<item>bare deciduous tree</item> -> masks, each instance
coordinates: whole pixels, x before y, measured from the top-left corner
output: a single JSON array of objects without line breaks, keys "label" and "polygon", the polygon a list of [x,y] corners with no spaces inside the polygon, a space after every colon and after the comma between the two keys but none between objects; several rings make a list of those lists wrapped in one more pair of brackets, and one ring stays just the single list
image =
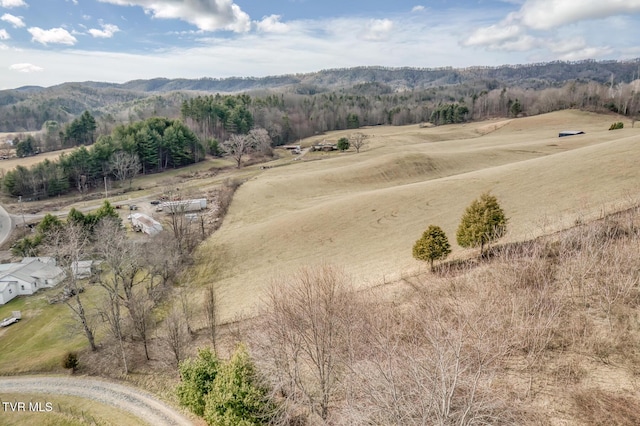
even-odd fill
[{"label": "bare deciduous tree", "polygon": [[133,294],[133,298],[128,301],[128,306],[132,307],[131,312],[135,312],[135,315],[131,317],[133,329],[136,337],[142,342],[146,359],[147,360],[151,360],[148,348],[149,338],[149,334],[153,327],[152,318],[152,311],[154,304],[152,299],[147,292],[140,290]]},{"label": "bare deciduous tree", "polygon": [[193,318],[194,312],[193,305],[191,299],[191,295],[189,291],[186,287],[181,287],[178,292],[180,300],[180,304],[187,331],[190,336],[193,335],[193,331],[191,327],[191,323]]},{"label": "bare deciduous tree", "polygon": [[254,141],[246,135],[236,134],[232,134],[227,141],[222,142],[222,149],[235,160],[237,164],[237,168],[240,168],[242,164],[242,158],[246,155],[253,151],[254,147]]},{"label": "bare deciduous tree", "polygon": [[86,230],[82,225],[70,222],[63,226],[56,226],[49,230],[45,236],[46,246],[56,254],[58,264],[65,272],[65,287],[64,292],[72,297],[65,298],[65,302],[80,322],[82,326],[92,351],[97,351],[93,327],[91,323],[90,317],[85,309],[80,296],[82,289],[78,281],[78,262],[85,259],[89,254],[90,250],[90,241]]},{"label": "bare deciduous tree", "polygon": [[167,316],[164,321],[165,334],[164,339],[173,355],[177,367],[184,358],[185,352],[189,337],[183,313],[179,306],[174,305]]},{"label": "bare deciduous tree", "polygon": [[352,311],[349,306],[353,301],[353,294],[350,294],[350,282],[344,273],[333,267],[323,266],[314,268],[303,268],[291,282],[275,282],[269,294],[268,311],[263,321],[271,366],[277,372],[275,385],[290,401],[306,405],[309,411],[319,416],[324,420],[328,419],[331,404],[336,398],[341,386],[340,381],[346,360],[347,344],[344,337],[350,335],[348,328],[353,322],[349,315]]},{"label": "bare deciduous tree", "polygon": [[267,130],[263,128],[254,128],[249,132],[248,137],[250,141],[250,145],[254,148],[251,148],[265,155],[272,155],[272,150],[271,145],[272,141]]},{"label": "bare deciduous tree", "polygon": [[205,290],[204,307],[206,318],[206,324],[213,347],[214,353],[217,353],[217,344],[218,310],[218,303],[216,291],[214,285],[210,284]]},{"label": "bare deciduous tree", "polygon": [[[104,318],[109,321],[115,338],[119,341],[126,375],[128,371],[125,348],[123,343],[124,337],[123,330],[122,305],[126,308],[133,324],[138,326],[135,330],[139,332],[147,332],[146,324],[148,312],[144,304],[137,303],[136,294],[138,285],[147,281],[149,274],[145,269],[142,254],[133,241],[129,240],[117,221],[103,219],[97,226],[95,232],[96,238],[95,253],[102,260],[106,273],[101,274],[99,283],[107,292],[106,306],[103,312]],[[146,346],[147,336],[137,335]]]},{"label": "bare deciduous tree", "polygon": [[350,146],[354,147],[355,148],[357,153],[367,144],[367,140],[368,136],[362,133],[358,132],[351,134],[348,139],[349,139]]},{"label": "bare deciduous tree", "polygon": [[131,187],[133,180],[140,170],[141,168],[141,164],[138,155],[136,154],[123,151],[117,151],[109,158],[109,165],[114,174],[119,181],[122,182],[129,180],[129,187]]}]

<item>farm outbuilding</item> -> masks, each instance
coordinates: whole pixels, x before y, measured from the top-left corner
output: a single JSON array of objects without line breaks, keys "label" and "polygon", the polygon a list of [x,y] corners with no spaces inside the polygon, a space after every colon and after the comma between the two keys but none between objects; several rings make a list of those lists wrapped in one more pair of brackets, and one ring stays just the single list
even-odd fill
[{"label": "farm outbuilding", "polygon": [[95,266],[99,264],[99,261],[87,260],[72,262],[71,267],[71,271],[76,278],[80,279],[89,278],[93,274]]},{"label": "farm outbuilding", "polygon": [[559,137],[573,136],[576,135],[582,134],[586,133],[584,131],[574,130],[571,130],[567,131],[562,131],[559,133]]},{"label": "farm outbuilding", "polygon": [[207,208],[207,201],[204,197],[200,199],[189,199],[185,200],[171,201],[163,202],[161,205],[164,211],[172,214],[179,213],[198,211],[203,210]]},{"label": "farm outbuilding", "polygon": [[162,231],[163,229],[162,225],[158,222],[152,218],[144,214],[140,213],[134,213],[129,216],[132,225],[135,230],[145,233],[149,235],[155,235]]}]

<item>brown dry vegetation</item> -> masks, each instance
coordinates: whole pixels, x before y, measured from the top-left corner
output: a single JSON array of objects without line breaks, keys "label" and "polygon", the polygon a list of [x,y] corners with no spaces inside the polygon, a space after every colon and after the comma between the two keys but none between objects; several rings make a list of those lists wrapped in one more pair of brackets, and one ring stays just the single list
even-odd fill
[{"label": "brown dry vegetation", "polygon": [[[222,227],[196,250],[195,263],[179,281],[188,289],[192,330],[182,356],[194,356],[196,347],[209,344],[203,297],[209,285],[215,285],[221,340],[219,354],[228,354],[239,340],[249,340],[255,358],[274,390],[274,397],[285,404],[282,420],[308,419],[317,425],[324,416],[329,424],[636,424],[640,331],[637,310],[640,301],[637,194],[640,133],[635,129],[607,132],[612,117],[570,110],[536,117],[430,128],[413,126],[364,128],[369,144],[361,153],[332,153],[318,157],[320,161],[275,161],[283,167],[245,169],[234,175],[248,179],[236,192]],[[509,217],[510,232],[486,261],[474,260],[475,252],[454,247],[454,259],[432,274],[411,256],[411,246],[430,223],[439,224],[451,238],[467,203],[488,189],[497,197]],[[147,360],[135,338],[124,342],[133,371],[127,379],[175,401],[172,386],[177,378],[163,323],[171,308],[170,295],[156,313],[150,346],[151,360]],[[106,339],[98,354],[82,354],[82,373],[122,375],[115,346]],[[202,190],[205,183],[220,182],[227,176],[211,176],[180,184],[181,191]],[[557,132],[571,127],[587,131],[587,135],[558,139]],[[330,358],[318,357],[318,344],[330,352]],[[232,192],[217,194],[228,205]],[[608,215],[632,206],[625,214]],[[607,406],[621,408],[607,415]],[[349,134],[337,131],[331,138]]]},{"label": "brown dry vegetation", "polygon": [[494,248],[490,261],[443,264],[437,273],[407,277],[395,284],[354,293],[352,280],[337,269],[325,266],[305,270],[290,279],[282,279],[272,288],[264,314],[256,319],[252,339],[255,358],[274,387],[276,398],[287,406],[283,420],[308,419],[312,425],[324,419],[330,424],[380,424],[391,425],[446,424],[610,424],[625,425],[638,424],[638,385],[640,329],[637,310],[640,303],[640,259],[636,256],[640,240],[640,209],[635,209],[546,238]]},{"label": "brown dry vegetation", "polygon": [[[482,192],[489,190],[497,197],[509,217],[509,232],[505,241],[520,241],[571,226],[578,220],[585,221],[622,208],[628,197],[637,194],[640,175],[636,166],[640,158],[638,129],[624,129],[618,132],[607,131],[613,117],[571,110],[538,116],[511,120],[425,128],[415,126],[366,128],[369,146],[360,153],[331,153],[319,161],[299,161],[265,170],[251,178],[237,191],[224,224],[197,252],[191,280],[201,286],[216,280],[224,303],[221,314],[223,319],[230,320],[239,315],[250,316],[273,276],[293,274],[302,265],[320,261],[343,265],[365,287],[399,279],[403,274],[418,272],[426,267],[411,257],[411,246],[429,224],[437,224],[452,238],[465,207]],[[586,135],[559,139],[558,132],[567,128],[580,128]],[[337,132],[303,141],[303,146],[325,138],[333,140],[349,133]],[[453,244],[453,257],[464,257],[469,254]]]},{"label": "brown dry vegetation", "polygon": [[0,160],[0,171],[5,172],[12,170],[19,165],[23,166],[28,168],[35,164],[42,162],[47,159],[51,161],[57,160],[59,156],[63,153],[69,152],[76,148],[69,148],[67,149],[49,152],[44,153],[33,156],[21,158],[15,157],[8,159],[4,160]]}]

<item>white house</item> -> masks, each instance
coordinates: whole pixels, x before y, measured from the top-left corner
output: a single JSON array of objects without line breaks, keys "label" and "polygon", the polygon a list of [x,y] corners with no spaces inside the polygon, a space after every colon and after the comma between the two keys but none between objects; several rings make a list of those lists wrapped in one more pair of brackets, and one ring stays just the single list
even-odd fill
[{"label": "white house", "polygon": [[37,258],[25,258],[21,263],[13,264],[4,264],[0,265],[0,305],[5,304],[14,298],[19,295],[31,295],[43,288],[50,288],[55,286],[64,279],[65,275],[64,271],[60,268],[50,263],[45,263]]}]

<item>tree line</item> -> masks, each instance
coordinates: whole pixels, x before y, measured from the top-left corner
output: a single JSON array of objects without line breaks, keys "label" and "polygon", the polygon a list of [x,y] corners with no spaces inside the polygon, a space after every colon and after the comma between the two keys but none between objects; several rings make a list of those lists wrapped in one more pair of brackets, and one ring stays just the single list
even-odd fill
[{"label": "tree line", "polygon": [[[143,174],[161,172],[169,168],[177,168],[200,161],[204,156],[204,149],[195,134],[181,121],[157,117],[127,125],[117,126],[110,135],[100,136],[94,144],[88,147],[82,146],[69,153],[61,154],[58,159],[53,161],[47,160],[29,167],[19,166],[5,174],[3,181],[4,188],[11,196],[49,197],[63,194],[74,188],[83,193],[102,185],[105,178],[123,181],[139,171]],[[129,161],[122,161],[124,156]]]}]

